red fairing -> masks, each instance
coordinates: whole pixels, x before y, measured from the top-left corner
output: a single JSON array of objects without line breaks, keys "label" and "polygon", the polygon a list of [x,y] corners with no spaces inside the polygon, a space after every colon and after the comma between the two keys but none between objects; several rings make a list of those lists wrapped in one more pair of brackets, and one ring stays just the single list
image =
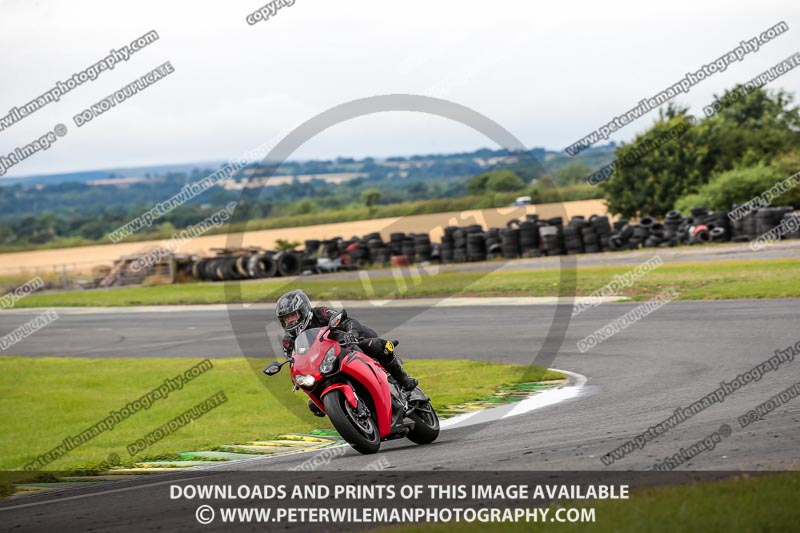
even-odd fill
[{"label": "red fairing", "polygon": [[357,398],[355,393],[351,385],[346,383],[337,383],[327,387],[320,395],[320,398],[323,398],[330,392],[338,389],[343,391],[348,402],[353,409],[356,409],[358,406]]},{"label": "red fairing", "polygon": [[[391,394],[386,373],[380,365],[370,357],[358,351],[351,351],[341,357],[339,376],[345,374],[364,386],[374,402],[379,432],[382,438],[388,436],[391,430],[392,409],[391,402]],[[326,353],[333,346],[335,352],[338,356],[342,349],[338,342],[328,339],[327,332],[321,340],[314,338],[312,342],[308,343],[303,353],[294,352],[291,370],[292,376],[301,375],[311,375],[319,382],[322,378],[319,368]],[[338,382],[328,387],[317,397],[310,391],[303,390],[324,413],[324,405],[321,399],[330,391],[336,389],[342,390],[351,406],[357,408],[357,403],[355,391],[349,384]]]},{"label": "red fairing", "polygon": [[[301,355],[294,353],[291,368],[291,375],[293,376],[302,374],[307,375],[312,375],[318,382],[322,377],[319,371],[319,366],[325,354],[333,344],[337,356],[342,348],[335,342],[323,337],[323,340],[315,342],[310,346],[307,352]],[[324,406],[321,400],[322,394],[319,398],[313,393],[303,390],[321,411],[325,412]]]},{"label": "red fairing", "polygon": [[333,346],[337,356],[341,349],[337,342],[328,340],[326,336],[322,341],[316,342],[309,347],[307,352],[301,355],[295,354],[291,370],[292,375],[302,374],[314,376],[318,381],[321,377],[319,367],[326,352]]},{"label": "red fairing", "polygon": [[389,435],[391,428],[391,394],[386,373],[372,358],[358,351],[352,351],[342,357],[340,372],[345,373],[354,378],[366,388],[373,400],[377,417],[378,426],[381,437]]}]

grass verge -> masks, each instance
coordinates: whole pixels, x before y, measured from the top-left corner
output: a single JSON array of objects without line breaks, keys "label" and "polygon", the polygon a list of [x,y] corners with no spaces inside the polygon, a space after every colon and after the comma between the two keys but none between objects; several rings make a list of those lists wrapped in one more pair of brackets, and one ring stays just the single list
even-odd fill
[{"label": "grass verge", "polygon": [[[452,296],[557,296],[561,290],[568,295],[574,288],[561,285],[560,269],[492,272],[459,272],[443,270],[437,274],[397,281],[388,273],[371,275],[368,287],[360,279],[316,280],[312,278],[286,279],[279,278],[241,285],[241,300],[248,302],[272,302],[288,288],[302,288],[313,299],[333,300],[337,299],[402,298]],[[645,300],[670,287],[676,288],[682,300],[800,297],[800,263],[794,259],[672,263],[663,265],[636,281],[633,286],[618,293],[636,300]],[[193,283],[177,285],[127,288],[105,291],[91,291],[32,295],[17,302],[16,307],[50,307],[157,305],[226,303],[225,287],[220,283]],[[636,266],[582,267],[578,269],[574,291],[577,296],[587,296],[635,267]]]},{"label": "grass verge", "polygon": [[[273,378],[261,374],[265,359],[212,359],[213,367],[162,399],[154,401],[149,409],[139,411],[48,465],[45,470],[89,472],[112,453],[118,454],[124,465],[148,458],[168,457],[171,453],[209,449],[219,445],[273,438],[283,433],[332,428],[327,418],[316,418],[308,412],[305,394],[298,392],[292,395],[288,369]],[[59,445],[67,436],[74,436],[160,385],[188,369],[199,361],[190,359],[106,359],[0,357],[0,425],[3,429],[3,439],[0,445],[0,470],[20,470],[27,462]],[[437,408],[487,396],[502,386],[517,383],[530,376],[530,367],[467,361],[408,360],[406,366],[411,374],[419,378]],[[126,450],[126,446],[221,390],[225,392],[228,401],[133,457]],[[543,380],[564,378],[561,374],[541,369]]]},{"label": "grass verge", "polygon": [[[532,531],[568,533],[578,531],[606,532],[669,533],[676,531],[721,532],[796,531],[800,513],[800,473],[793,472],[686,485],[646,489],[632,492],[629,500],[604,500],[585,505],[579,504],[574,507],[591,507],[595,509],[595,523],[522,523],[510,525],[500,524],[459,524],[459,530],[467,533],[487,531]],[[421,526],[395,527],[381,530],[387,532],[452,532],[452,524],[426,524]],[[548,517],[554,517],[555,510],[551,509]],[[563,501],[561,507],[574,506]]]}]

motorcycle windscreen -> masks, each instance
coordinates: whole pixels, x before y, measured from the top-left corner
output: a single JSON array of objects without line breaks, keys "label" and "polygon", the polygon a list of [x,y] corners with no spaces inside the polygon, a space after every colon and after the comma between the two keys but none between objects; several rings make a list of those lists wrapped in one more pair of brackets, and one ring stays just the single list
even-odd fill
[{"label": "motorcycle windscreen", "polygon": [[299,373],[313,375],[318,374],[318,368],[321,361],[320,344],[317,340],[322,329],[320,328],[313,328],[303,331],[295,340],[293,361],[293,370]]}]

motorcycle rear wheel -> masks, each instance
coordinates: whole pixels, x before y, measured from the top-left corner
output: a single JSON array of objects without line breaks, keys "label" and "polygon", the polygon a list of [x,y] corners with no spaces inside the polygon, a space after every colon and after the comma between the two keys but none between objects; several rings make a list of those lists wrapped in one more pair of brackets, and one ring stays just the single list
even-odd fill
[{"label": "motorcycle rear wheel", "polygon": [[429,444],[435,441],[438,437],[440,430],[440,426],[438,416],[430,403],[426,401],[426,404],[417,408],[416,410],[408,415],[408,418],[415,422],[414,429],[409,432],[406,436],[408,439],[417,444]]},{"label": "motorcycle rear wheel", "polygon": [[367,416],[359,417],[349,404],[342,390],[333,390],[324,397],[323,401],[326,412],[336,430],[347,443],[358,452],[364,454],[374,454],[379,450],[381,441],[380,435],[374,413],[369,412],[367,406],[360,406],[367,411]]}]

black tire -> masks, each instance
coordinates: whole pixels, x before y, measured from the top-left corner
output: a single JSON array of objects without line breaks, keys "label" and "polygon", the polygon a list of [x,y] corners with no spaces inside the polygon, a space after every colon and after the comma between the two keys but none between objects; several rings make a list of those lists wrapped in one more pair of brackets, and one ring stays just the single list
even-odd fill
[{"label": "black tire", "polygon": [[711,237],[710,233],[706,230],[700,230],[695,233],[690,239],[689,244],[703,244],[707,243],[711,241]]},{"label": "black tire", "polygon": [[612,229],[609,221],[608,216],[598,216],[590,219],[591,226],[595,231],[599,235],[606,235],[611,233]]},{"label": "black tire", "polygon": [[223,260],[222,258],[213,258],[206,262],[204,268],[205,275],[205,279],[212,281],[220,281],[223,279],[219,275],[218,268]]},{"label": "black tire", "polygon": [[204,258],[195,262],[192,266],[192,276],[197,279],[202,280],[206,280],[205,268],[209,260],[210,259]]},{"label": "black tire", "polygon": [[657,247],[663,242],[661,238],[652,235],[645,239],[643,246],[646,248],[652,248]]},{"label": "black tire", "polygon": [[727,234],[725,229],[721,227],[716,227],[710,230],[710,237],[713,242],[721,242],[725,240]]},{"label": "black tire", "polygon": [[600,247],[596,244],[592,245],[587,245],[585,248],[585,253],[599,253],[602,251]]},{"label": "black tire", "polygon": [[275,261],[277,264],[277,271],[280,276],[289,277],[300,275],[301,264],[298,256],[290,252],[280,252],[274,256]]},{"label": "black tire", "polygon": [[625,243],[620,236],[613,236],[609,238],[609,251],[619,251],[624,249]]},{"label": "black tire", "polygon": [[620,231],[620,237],[623,241],[627,241],[633,236],[634,232],[634,227],[629,224],[626,224]]},{"label": "black tire", "polygon": [[320,240],[313,239],[311,240],[305,240],[305,247],[304,251],[305,255],[310,256],[316,256],[320,252],[320,248],[322,244]]},{"label": "black tire", "polygon": [[249,278],[250,276],[248,270],[248,265],[250,256],[243,256],[236,257],[235,265],[237,273],[243,278]]},{"label": "black tire", "polygon": [[650,232],[649,228],[652,224],[652,222],[648,225],[633,225],[633,237],[643,241],[649,236]]},{"label": "black tire", "polygon": [[358,452],[366,455],[375,453],[379,450],[381,441],[375,414],[370,412],[368,418],[362,422],[357,421],[348,403],[344,394],[341,390],[335,389],[327,394],[323,399],[325,410],[333,425],[343,439]]},{"label": "black tire", "polygon": [[333,260],[337,258],[340,254],[339,246],[340,236],[330,240],[325,245],[325,253],[328,258]]},{"label": "black tire", "polygon": [[237,266],[237,258],[230,257],[225,259],[223,269],[223,279],[232,281],[235,280],[239,280],[245,278],[239,272]]},{"label": "black tire", "polygon": [[409,257],[409,258],[413,257],[415,253],[415,249],[414,242],[413,238],[407,238],[402,241],[401,246],[401,254]]},{"label": "black tire", "polygon": [[414,422],[414,429],[409,432],[406,436],[408,439],[417,444],[429,444],[433,442],[438,438],[440,431],[440,426],[438,417],[435,411],[428,401],[426,402],[425,411],[419,411],[416,410],[407,417]]},{"label": "black tire", "polygon": [[275,276],[277,272],[277,264],[271,254],[263,254],[261,255],[255,255],[251,256],[248,262],[248,271],[251,278],[267,278]]}]

